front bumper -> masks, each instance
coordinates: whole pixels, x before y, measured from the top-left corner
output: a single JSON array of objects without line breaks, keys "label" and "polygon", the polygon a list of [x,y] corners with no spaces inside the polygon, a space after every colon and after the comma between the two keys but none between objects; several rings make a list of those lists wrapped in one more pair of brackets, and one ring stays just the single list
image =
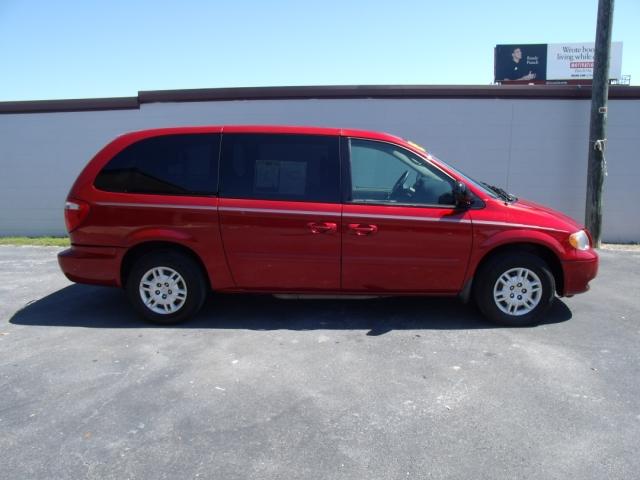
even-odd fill
[{"label": "front bumper", "polygon": [[82,283],[121,287],[120,270],[121,261],[124,254],[124,249],[109,247],[103,247],[81,246],[73,245],[72,247],[63,251],[58,254],[58,261],[61,269],[68,279],[77,283]]},{"label": "front bumper", "polygon": [[564,276],[564,281],[563,296],[569,296],[584,292],[589,290],[589,282],[596,276],[598,271],[599,259],[595,250],[591,250],[592,255],[587,259],[562,261],[562,265]]}]

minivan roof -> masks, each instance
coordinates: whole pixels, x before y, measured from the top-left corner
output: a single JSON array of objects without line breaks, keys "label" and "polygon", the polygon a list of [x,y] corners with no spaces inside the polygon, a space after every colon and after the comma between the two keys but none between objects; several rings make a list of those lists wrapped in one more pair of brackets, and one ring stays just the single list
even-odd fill
[{"label": "minivan roof", "polygon": [[228,126],[198,126],[180,127],[149,129],[129,133],[123,136],[134,136],[140,138],[172,134],[205,133],[269,133],[292,134],[348,136],[394,142],[407,143],[406,139],[386,133],[355,129],[328,128],[322,127],[270,125],[230,125]]}]

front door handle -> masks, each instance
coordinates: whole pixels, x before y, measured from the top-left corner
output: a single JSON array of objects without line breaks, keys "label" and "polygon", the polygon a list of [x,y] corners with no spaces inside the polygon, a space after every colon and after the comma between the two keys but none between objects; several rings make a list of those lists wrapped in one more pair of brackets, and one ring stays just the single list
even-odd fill
[{"label": "front door handle", "polygon": [[315,222],[311,222],[307,224],[307,226],[313,234],[324,233],[335,233],[337,230],[337,224],[330,222],[321,222],[319,223]]},{"label": "front door handle", "polygon": [[378,227],[376,225],[366,224],[348,224],[349,230],[359,236],[370,235],[374,234],[378,231]]}]

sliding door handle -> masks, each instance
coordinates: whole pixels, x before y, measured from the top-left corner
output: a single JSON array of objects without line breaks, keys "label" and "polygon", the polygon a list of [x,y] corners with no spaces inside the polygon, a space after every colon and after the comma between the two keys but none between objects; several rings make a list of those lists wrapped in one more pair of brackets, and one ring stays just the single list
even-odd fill
[{"label": "sliding door handle", "polygon": [[377,225],[365,224],[348,224],[349,230],[359,236],[370,235],[375,234],[378,230]]},{"label": "sliding door handle", "polygon": [[306,225],[313,234],[324,233],[333,233],[337,232],[337,224],[330,222],[311,222]]}]

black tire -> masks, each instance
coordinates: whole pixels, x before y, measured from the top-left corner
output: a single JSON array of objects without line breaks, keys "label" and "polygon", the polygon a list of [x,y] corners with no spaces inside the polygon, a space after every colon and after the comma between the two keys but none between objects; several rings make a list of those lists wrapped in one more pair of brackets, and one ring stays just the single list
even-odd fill
[{"label": "black tire", "polygon": [[[180,252],[168,249],[153,251],[143,255],[135,261],[126,280],[125,288],[128,296],[136,311],[146,320],[156,324],[169,325],[183,322],[194,316],[201,308],[206,298],[208,288],[201,268],[192,258]],[[172,304],[171,308],[176,308],[174,312],[158,313],[154,311],[145,302],[140,291],[140,287],[143,276],[152,269],[162,267],[176,271],[182,278],[182,282],[178,284],[186,290],[186,299],[176,299],[176,303],[181,302],[177,307]]]},{"label": "black tire", "polygon": [[[496,256],[488,260],[475,275],[473,292],[476,303],[484,316],[493,322],[502,325],[519,327],[537,325],[543,314],[550,306],[555,298],[555,279],[547,263],[539,257],[531,253],[514,251]],[[536,275],[540,281],[541,291],[534,288],[537,293],[534,298],[529,299],[533,305],[537,301],[534,308],[526,313],[527,306],[515,307],[520,310],[510,314],[502,310],[509,310],[509,304],[515,300],[505,298],[501,303],[494,297],[494,288],[504,285],[509,297],[513,295],[518,299],[518,293],[525,297],[527,292],[523,294],[519,283],[508,288],[509,284],[503,281],[498,285],[500,278],[510,272],[514,275],[513,269],[524,268]],[[534,294],[528,292],[530,296]]]}]

